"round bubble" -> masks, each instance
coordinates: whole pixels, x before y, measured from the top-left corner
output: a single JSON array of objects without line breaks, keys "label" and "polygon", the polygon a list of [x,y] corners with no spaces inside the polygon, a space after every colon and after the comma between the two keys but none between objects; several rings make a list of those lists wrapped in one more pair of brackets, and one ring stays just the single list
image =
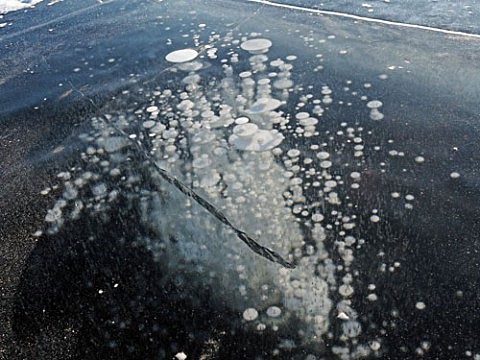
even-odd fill
[{"label": "round bubble", "polygon": [[287,89],[292,87],[293,85],[293,81],[289,79],[285,78],[284,78],[274,82],[274,87],[278,89]]},{"label": "round bubble", "polygon": [[280,316],[282,311],[281,310],[279,307],[275,306],[272,306],[268,308],[266,312],[269,317],[278,317]]},{"label": "round bubble", "polygon": [[328,152],[322,151],[316,154],[317,158],[321,159],[322,160],[328,159],[330,155]]},{"label": "round bubble", "polygon": [[420,301],[416,303],[415,306],[418,310],[424,310],[426,308],[426,304],[423,302]]},{"label": "round bubble", "polygon": [[281,106],[282,102],[279,100],[271,98],[262,98],[253,103],[252,105],[248,111],[251,113],[262,113],[275,110],[276,109]]},{"label": "round bubble", "polygon": [[168,62],[175,63],[182,63],[191,61],[195,59],[199,54],[196,50],[187,48],[188,49],[183,49],[174,51],[167,54],[165,58]]},{"label": "round bubble", "polygon": [[256,319],[257,319],[258,315],[258,311],[254,308],[247,308],[243,313],[243,318],[247,321],[252,321]]},{"label": "round bubble", "polygon": [[270,40],[262,38],[258,38],[256,39],[251,39],[243,42],[240,47],[244,50],[245,50],[253,54],[257,54],[265,52],[272,46],[272,42]]},{"label": "round bubble", "polygon": [[424,157],[420,156],[416,156],[418,157],[415,157],[415,162],[419,163],[423,163],[425,161]]},{"label": "round bubble", "polygon": [[249,122],[249,119],[246,117],[240,117],[234,120],[235,124],[240,125],[241,125],[245,124]]},{"label": "round bubble", "polygon": [[377,109],[381,107],[382,107],[383,103],[381,101],[377,100],[372,100],[367,103],[367,107],[371,109]]},{"label": "round bubble", "polygon": [[158,107],[156,106],[151,106],[147,107],[146,111],[149,113],[152,113],[158,111]]}]

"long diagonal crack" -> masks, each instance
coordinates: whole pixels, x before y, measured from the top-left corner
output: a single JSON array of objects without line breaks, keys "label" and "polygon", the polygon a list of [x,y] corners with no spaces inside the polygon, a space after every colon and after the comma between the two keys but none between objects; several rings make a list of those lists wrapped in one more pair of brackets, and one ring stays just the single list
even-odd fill
[{"label": "long diagonal crack", "polygon": [[283,257],[273,250],[259,244],[258,242],[243,231],[237,228],[223,213],[207,200],[198,194],[193,190],[157,164],[144,149],[141,143],[130,138],[124,131],[113,124],[108,123],[117,131],[134,145],[142,156],[154,167],[163,179],[174,186],[184,194],[194,200],[222,223],[234,231],[238,238],[244,242],[253,252],[271,261],[279,264],[287,268],[294,269],[296,265],[284,259]]}]

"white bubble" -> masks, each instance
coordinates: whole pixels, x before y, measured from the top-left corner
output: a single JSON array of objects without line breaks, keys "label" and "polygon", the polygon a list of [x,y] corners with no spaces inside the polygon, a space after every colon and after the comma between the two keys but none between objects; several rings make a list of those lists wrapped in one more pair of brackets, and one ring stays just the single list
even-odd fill
[{"label": "white bubble", "polygon": [[332,162],[328,160],[325,160],[320,163],[320,167],[324,169],[330,168],[332,166]]},{"label": "white bubble", "polygon": [[144,122],[143,125],[144,128],[149,129],[155,126],[156,122],[152,120],[148,120]]},{"label": "white bubble", "polygon": [[252,54],[258,54],[266,52],[272,46],[272,42],[270,40],[261,38],[256,38],[258,39],[251,39],[243,42],[240,46],[242,49],[247,51],[251,53]]},{"label": "white bubble", "polygon": [[244,71],[240,73],[239,76],[241,78],[247,78],[252,76],[252,73],[249,71]]},{"label": "white bubble", "polygon": [[380,221],[380,217],[377,215],[373,215],[370,217],[370,221],[376,223]]},{"label": "white bubble", "polygon": [[240,125],[241,125],[245,124],[249,122],[249,118],[245,117],[240,117],[236,119],[235,120],[235,124]]},{"label": "white bubble", "polygon": [[244,320],[248,321],[252,321],[258,318],[258,311],[254,308],[246,308],[248,309],[244,310],[243,315]]},{"label": "white bubble", "polygon": [[182,63],[191,61],[195,59],[199,54],[196,50],[187,48],[188,49],[183,49],[174,51],[167,54],[165,58],[168,62],[177,63]]},{"label": "white bubble", "polygon": [[325,182],[325,186],[329,188],[333,188],[337,186],[337,182],[333,180],[328,180]]},{"label": "white bubble", "polygon": [[333,101],[333,100],[330,96],[326,95],[322,98],[322,102],[327,105],[331,104]]},{"label": "white bubble", "polygon": [[461,175],[457,172],[454,172],[450,173],[450,178],[452,179],[456,179],[460,178]]},{"label": "white bubble", "polygon": [[281,106],[282,102],[279,100],[271,98],[259,98],[248,110],[248,112],[253,113],[260,113],[269,112],[274,110]]},{"label": "white bubble", "polygon": [[68,180],[72,177],[71,176],[70,172],[61,172],[57,174],[57,177],[64,180]]},{"label": "white bubble", "polygon": [[233,128],[233,132],[236,136],[244,138],[245,137],[250,137],[256,133],[258,129],[258,125],[251,123],[245,123],[238,125]]},{"label": "white bubble", "polygon": [[54,208],[47,211],[47,215],[45,217],[45,221],[48,222],[54,222],[59,220],[60,219],[61,219],[62,214],[62,210],[56,207],[54,207]]},{"label": "white bubble", "polygon": [[418,163],[423,163],[425,160],[425,158],[421,156],[417,156],[416,158],[415,156],[415,162]]},{"label": "white bubble", "polygon": [[318,159],[325,160],[329,158],[330,156],[331,155],[327,152],[323,151],[320,152],[316,154],[318,155],[316,155]]},{"label": "white bubble", "polygon": [[282,311],[281,310],[279,307],[275,306],[272,306],[268,308],[266,312],[269,317],[278,317],[280,316]]},{"label": "white bubble", "polygon": [[352,172],[350,175],[350,177],[354,180],[356,180],[360,179],[360,175],[361,176],[359,172]]},{"label": "white bubble", "polygon": [[296,149],[290,149],[287,153],[288,156],[292,158],[298,157],[301,153],[300,150]]},{"label": "white bubble", "polygon": [[372,109],[370,113],[370,118],[375,121],[378,121],[383,119],[384,118],[384,114],[383,114],[377,109]]},{"label": "white bubble", "polygon": [[[312,117],[308,117],[308,118],[300,120],[299,123],[303,126],[308,127],[312,127],[318,123],[318,121],[317,119]],[[313,128],[312,128],[313,130],[315,129]]]},{"label": "white bubble", "polygon": [[340,295],[344,297],[348,297],[352,295],[354,292],[354,290],[352,286],[348,284],[344,284],[339,287],[339,291]]},{"label": "white bubble", "polygon": [[109,174],[112,176],[119,176],[121,174],[121,170],[117,168],[115,168],[111,170]]},{"label": "white bubble", "polygon": [[415,307],[419,310],[424,310],[426,308],[426,304],[423,302],[417,302],[415,305]]},{"label": "white bubble", "polygon": [[257,325],[257,330],[260,331],[264,331],[266,329],[266,325],[261,323]]},{"label": "white bubble", "polygon": [[272,67],[279,67],[285,64],[283,60],[279,59],[278,59],[271,61],[270,64]]},{"label": "white bubble", "polygon": [[241,150],[260,152],[271,150],[277,146],[283,141],[284,137],[281,133],[276,130],[261,130],[255,124],[249,123],[235,126],[233,135],[231,135],[228,140],[230,144]]},{"label": "white bubble", "polygon": [[351,246],[356,242],[356,238],[352,236],[351,237],[350,235],[345,237],[345,243],[347,246]]},{"label": "white bubble", "polygon": [[324,220],[324,216],[321,214],[316,213],[312,215],[312,221],[316,222],[320,222]]},{"label": "white bubble", "polygon": [[146,110],[148,113],[152,113],[158,111],[158,107],[156,106],[150,106],[146,108]]},{"label": "white bubble", "polygon": [[287,89],[292,87],[293,85],[293,81],[287,78],[283,78],[274,82],[273,86],[278,89]]},{"label": "white bubble", "polygon": [[371,341],[369,345],[372,350],[374,351],[378,351],[381,347],[381,346],[380,342],[376,341]]},{"label": "white bubble", "polygon": [[297,119],[300,120],[308,118],[311,115],[307,112],[300,112],[295,115],[296,120]]}]

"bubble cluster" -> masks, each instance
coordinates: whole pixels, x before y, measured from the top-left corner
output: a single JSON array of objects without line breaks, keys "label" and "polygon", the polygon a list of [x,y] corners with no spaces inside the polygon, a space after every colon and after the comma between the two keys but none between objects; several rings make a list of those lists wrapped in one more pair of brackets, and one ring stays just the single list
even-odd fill
[{"label": "bubble cluster", "polygon": [[[353,200],[372,176],[366,168],[368,151],[380,151],[380,146],[368,143],[370,133],[356,121],[341,118],[330,124],[325,119],[334,106],[351,106],[340,98],[335,86],[323,84],[317,86],[298,83],[295,74],[296,55],[268,58],[274,42],[265,38],[229,33],[222,39],[213,35],[211,43],[172,51],[163,58],[168,63],[167,82],[142,87],[114,98],[116,104],[91,118],[92,130],[79,136],[83,144],[82,165],[58,174],[59,181],[63,181],[63,193],[45,216],[50,234],[59,231],[66,220],[74,220],[83,215],[98,216],[115,207],[119,197],[139,208],[142,225],[153,235],[148,238],[140,237],[134,241],[149,250],[154,260],[162,264],[173,274],[181,273],[194,274],[200,285],[214,289],[214,299],[224,301],[240,315],[242,324],[260,332],[270,329],[277,331],[279,324],[297,318],[306,344],[320,342],[336,328],[336,343],[333,352],[346,359],[363,357],[380,349],[380,339],[365,342],[361,317],[353,307],[355,297],[359,296],[357,285],[358,274],[354,268],[356,253],[365,242],[358,227],[363,221]],[[258,240],[259,244],[281,255],[296,265],[295,270],[283,267],[259,257],[243,242],[232,236],[234,228]],[[384,119],[381,100],[368,100],[361,116],[368,122]],[[376,209],[365,217],[369,227],[382,226],[383,213]],[[376,303],[381,295],[378,289],[368,287],[367,302]],[[286,349],[294,346],[292,340],[284,338],[277,348]],[[403,193],[407,202],[414,202],[415,195]],[[391,192],[392,199],[404,198],[399,192]],[[207,62],[218,65],[212,71]],[[338,326],[331,327],[331,321],[339,322]],[[359,104],[369,99],[361,97]]]}]

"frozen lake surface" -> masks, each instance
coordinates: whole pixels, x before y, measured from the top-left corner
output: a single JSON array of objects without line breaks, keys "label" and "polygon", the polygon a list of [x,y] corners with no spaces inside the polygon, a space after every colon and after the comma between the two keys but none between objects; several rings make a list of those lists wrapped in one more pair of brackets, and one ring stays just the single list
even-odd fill
[{"label": "frozen lake surface", "polygon": [[353,1],[284,3],[464,32],[435,31],[246,1],[67,1],[42,3],[2,15],[0,33],[0,238],[0,278],[1,294],[0,353],[9,359],[39,358],[58,359],[208,359],[212,358],[253,359],[480,359],[479,271],[480,195],[479,160],[480,77],[477,64],[480,48],[475,21],[476,4],[464,2],[431,1],[417,2]]},{"label": "frozen lake surface", "polygon": [[[479,33],[480,29],[479,19],[480,13],[480,5],[477,1],[467,0],[454,1],[448,0],[374,0],[370,1],[356,0],[333,0],[329,1],[309,0],[279,0],[272,2],[322,10],[333,11],[362,16],[428,26],[474,33]],[[1,0],[0,5],[0,14],[32,7],[45,0]],[[44,1],[49,5],[53,5],[64,0]],[[237,0],[241,2],[245,0]],[[100,3],[105,1],[97,1]]]}]

